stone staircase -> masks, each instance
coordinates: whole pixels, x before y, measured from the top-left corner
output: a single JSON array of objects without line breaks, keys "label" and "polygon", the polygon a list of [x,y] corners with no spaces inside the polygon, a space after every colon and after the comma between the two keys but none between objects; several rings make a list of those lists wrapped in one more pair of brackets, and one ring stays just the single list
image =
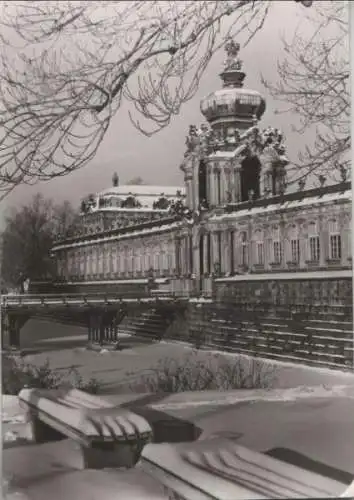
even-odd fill
[{"label": "stone staircase", "polygon": [[128,314],[119,325],[118,339],[119,337],[119,333],[130,334],[139,337],[144,337],[159,340],[163,337],[169,325],[168,319],[155,309],[143,311],[137,315],[132,315]]}]

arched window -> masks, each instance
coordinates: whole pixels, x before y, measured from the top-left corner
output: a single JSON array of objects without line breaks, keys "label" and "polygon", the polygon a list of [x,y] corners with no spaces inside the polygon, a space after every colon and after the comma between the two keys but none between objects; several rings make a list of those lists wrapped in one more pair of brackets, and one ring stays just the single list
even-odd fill
[{"label": "arched window", "polygon": [[283,260],[283,247],[281,239],[280,227],[278,226],[273,226],[272,231],[273,253],[273,263],[277,264],[281,264]]},{"label": "arched window", "polygon": [[320,240],[318,227],[318,223],[314,222],[310,222],[308,225],[308,244],[309,260],[312,262],[319,262],[320,258]]},{"label": "arched window", "polygon": [[288,228],[289,253],[291,254],[289,255],[291,263],[299,263],[300,261],[300,248],[299,229],[297,225],[293,224]]},{"label": "arched window", "polygon": [[340,226],[338,221],[334,220],[330,220],[328,229],[329,237],[329,255],[330,259],[335,260],[340,260],[342,256],[342,246]]},{"label": "arched window", "polygon": [[251,201],[260,197],[260,176],[261,164],[258,158],[254,156],[246,156],[241,165],[241,201]]},{"label": "arched window", "polygon": [[256,265],[263,266],[265,262],[264,255],[264,232],[259,229],[255,231],[253,238],[253,252],[254,264]]}]

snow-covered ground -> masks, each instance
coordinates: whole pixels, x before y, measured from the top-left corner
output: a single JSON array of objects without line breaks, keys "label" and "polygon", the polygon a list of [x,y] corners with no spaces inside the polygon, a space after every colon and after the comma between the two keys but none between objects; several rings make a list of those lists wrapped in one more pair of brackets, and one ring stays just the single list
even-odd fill
[{"label": "snow-covered ground", "polygon": [[[354,384],[326,386],[322,385],[312,386],[300,386],[295,388],[263,390],[214,391],[206,392],[173,394],[164,398],[161,402],[153,406],[163,410],[171,410],[193,406],[194,407],[205,405],[222,406],[232,405],[240,401],[295,401],[303,399],[340,398],[349,398],[354,399]],[[138,488],[141,500],[151,498],[150,484],[146,486],[146,494],[142,474],[138,470],[132,471],[133,476],[119,475],[117,471],[104,470],[104,472],[88,471],[79,471],[70,477],[74,488],[79,484],[85,485],[86,472],[91,474],[92,484],[89,485],[88,492],[93,485],[97,491],[102,491],[101,498],[110,498],[105,490],[107,478],[113,477],[115,484],[127,489],[127,499],[133,492],[133,485]],[[16,446],[16,441],[25,439],[26,421],[24,411],[20,406],[17,397],[3,395],[2,400],[2,422],[4,447],[11,446]],[[12,491],[11,477],[3,477],[3,500],[29,500],[36,497],[28,497],[21,491]],[[165,495],[154,491],[154,498],[161,500],[166,499]],[[350,488],[346,493],[351,496]],[[92,473],[96,474],[94,479]]]}]

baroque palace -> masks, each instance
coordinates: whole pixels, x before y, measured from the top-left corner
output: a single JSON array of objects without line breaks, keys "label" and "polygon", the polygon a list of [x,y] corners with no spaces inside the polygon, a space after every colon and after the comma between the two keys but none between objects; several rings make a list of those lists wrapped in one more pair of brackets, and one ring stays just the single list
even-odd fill
[{"label": "baroque palace", "polygon": [[238,57],[239,45],[230,40],[226,45],[226,58],[224,70],[221,74],[222,88],[208,95],[201,103],[201,111],[207,122],[199,127],[190,126],[184,157],[180,167],[184,175],[184,187],[157,187],[145,185],[120,186],[118,176],[114,174],[112,187],[81,202],[82,224],[80,233],[64,240],[58,240],[52,251],[57,264],[58,285],[73,286],[77,290],[105,287],[125,282],[139,282],[154,278],[156,282],[176,292],[209,293],[213,281],[229,282],[282,277],[298,279],[304,276],[323,279],[327,276],[351,276],[351,186],[343,171],[341,182],[335,185],[308,189],[300,181],[296,192],[286,192],[288,160],[283,136],[279,130],[272,128],[262,129],[259,124],[266,107],[265,100],[260,93],[243,87],[245,74],[242,70],[242,63]]}]

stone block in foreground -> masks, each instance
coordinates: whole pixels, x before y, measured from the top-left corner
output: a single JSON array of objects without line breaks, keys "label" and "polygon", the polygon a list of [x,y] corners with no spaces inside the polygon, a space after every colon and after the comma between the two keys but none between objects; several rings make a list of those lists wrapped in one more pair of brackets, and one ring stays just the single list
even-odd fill
[{"label": "stone block in foreground", "polygon": [[84,468],[131,467],[136,464],[145,445],[152,440],[152,430],[149,424],[143,417],[123,408],[112,406],[105,400],[78,390],[53,390],[23,389],[19,395],[20,404],[26,411],[31,427],[33,439],[36,443],[40,443],[65,438],[69,438],[78,443],[81,451]]}]

